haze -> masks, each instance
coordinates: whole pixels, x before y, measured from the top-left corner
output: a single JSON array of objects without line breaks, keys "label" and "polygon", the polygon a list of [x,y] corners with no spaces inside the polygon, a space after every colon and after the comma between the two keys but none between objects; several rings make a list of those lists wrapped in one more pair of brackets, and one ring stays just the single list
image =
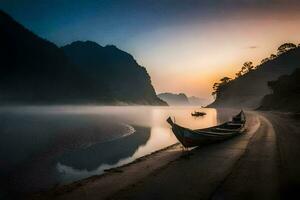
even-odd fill
[{"label": "haze", "polygon": [[41,1],[30,0],[26,1],[16,0],[0,1],[0,8],[7,12],[35,33],[55,43],[60,46],[76,40],[92,40],[102,45],[113,44],[130,53],[136,58],[137,62],[147,68],[157,93],[164,92],[183,92],[189,95],[210,98],[212,84],[225,75],[233,77],[235,73],[241,66],[243,62],[250,60],[257,64],[262,59],[275,52],[277,47],[284,42],[292,42],[298,44],[300,40],[300,19],[299,15],[300,3],[292,0],[270,0],[258,1],[218,0],[213,2],[206,0],[202,1],[190,0],[185,1],[177,0],[165,0],[159,1],[147,0],[142,2],[137,0],[125,1],[91,0],[93,1],[65,0]]}]

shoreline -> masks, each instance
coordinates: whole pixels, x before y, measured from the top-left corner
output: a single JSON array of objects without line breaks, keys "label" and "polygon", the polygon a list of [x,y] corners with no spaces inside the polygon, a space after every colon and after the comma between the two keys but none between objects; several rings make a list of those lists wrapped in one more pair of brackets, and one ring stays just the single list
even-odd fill
[{"label": "shoreline", "polygon": [[[29,198],[32,199],[101,199],[105,199],[117,193],[133,186],[140,182],[142,182],[152,175],[161,171],[170,166],[174,163],[189,160],[190,156],[186,157],[182,152],[181,144],[177,143],[156,151],[137,159],[130,163],[114,168],[107,170],[104,174],[92,176],[69,184],[56,187],[47,191],[35,194]],[[255,134],[253,130],[258,128],[256,120],[256,125],[251,123],[257,119],[251,115],[250,113],[250,119],[247,125],[247,133],[237,137],[238,140],[241,137],[245,137],[249,140],[249,136]],[[189,153],[192,157],[200,151],[197,151],[201,149],[205,150],[208,146],[202,146],[189,151]],[[249,141],[242,143],[243,148],[238,153],[242,154],[246,147]],[[229,144],[231,140],[223,142]],[[222,143],[216,145],[222,145]],[[213,149],[214,145],[212,145]]]},{"label": "shoreline", "polygon": [[247,120],[245,133],[228,140],[218,143],[198,147],[191,150],[186,154],[182,154],[181,144],[175,144],[147,155],[129,164],[112,169],[102,175],[92,177],[67,185],[58,187],[46,192],[34,195],[29,199],[84,200],[105,199],[138,200],[143,199],[147,200],[158,199],[211,199],[215,200],[224,199],[281,199],[291,197],[297,193],[300,187],[300,161],[296,158],[300,157],[300,138],[298,132],[300,125],[299,119],[273,112],[246,111]]},{"label": "shoreline", "polygon": [[[123,173],[128,167],[132,167],[136,168],[136,165],[143,162],[148,161],[152,159],[156,159],[156,157],[168,157],[162,165],[156,166],[155,165],[154,170],[166,165],[170,162],[174,161],[182,156],[183,154],[182,148],[179,142],[176,143],[143,156],[129,163],[116,167],[105,170],[104,169],[104,173],[99,175],[95,175],[79,180],[73,182],[68,184],[54,186],[54,187],[48,190],[35,193],[36,194],[29,195],[28,199],[50,199],[58,197],[65,194],[70,193],[75,190],[83,186],[117,174]],[[177,152],[178,154],[179,155],[174,155],[173,156],[172,152]],[[172,154],[170,157],[166,154]]]}]

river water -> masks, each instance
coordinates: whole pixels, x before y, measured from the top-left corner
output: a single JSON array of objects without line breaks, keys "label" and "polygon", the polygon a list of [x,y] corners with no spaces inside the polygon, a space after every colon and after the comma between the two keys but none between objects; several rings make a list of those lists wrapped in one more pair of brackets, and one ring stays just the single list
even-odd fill
[{"label": "river water", "polygon": [[[167,117],[171,116],[178,124],[191,128],[203,128],[215,125],[229,119],[230,114],[212,109],[193,107],[163,107],[141,106],[54,106],[20,107],[6,107],[0,108],[0,173],[2,193],[26,193],[46,190],[57,185],[68,183],[94,175],[104,173],[104,170],[129,163],[138,158],[173,144],[177,142],[169,126],[166,122]],[[190,115],[194,110],[207,112],[206,116],[195,118]]]}]

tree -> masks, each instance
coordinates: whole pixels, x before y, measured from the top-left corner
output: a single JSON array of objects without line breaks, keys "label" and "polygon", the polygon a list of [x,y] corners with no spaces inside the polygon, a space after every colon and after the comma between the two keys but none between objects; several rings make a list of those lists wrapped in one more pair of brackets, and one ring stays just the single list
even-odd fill
[{"label": "tree", "polygon": [[242,70],[241,70],[243,75],[255,69],[254,68],[254,67],[252,62],[250,60],[249,62],[245,62],[243,65]]},{"label": "tree", "polygon": [[246,62],[242,65],[249,71],[252,70],[254,67],[252,62],[251,61],[250,62]]},{"label": "tree", "polygon": [[219,93],[220,94],[221,89],[225,87],[232,79],[228,77],[224,77],[220,79],[220,82],[214,83],[213,88],[213,90],[212,94],[214,97],[215,99]]},{"label": "tree", "polygon": [[291,43],[286,43],[282,44],[282,45],[278,47],[277,52],[278,56],[279,55],[293,49],[297,47],[295,44]]},{"label": "tree", "polygon": [[235,74],[236,75],[236,79],[237,78],[255,69],[255,67],[254,67],[252,62],[250,61],[246,62],[245,62],[242,67],[240,71]]},{"label": "tree", "polygon": [[276,58],[277,56],[275,54],[271,54],[270,56],[270,60],[272,60]]},{"label": "tree", "polygon": [[237,79],[239,77],[242,76],[242,71],[241,70],[235,74]]},{"label": "tree", "polygon": [[244,75],[245,74],[246,74],[251,71],[255,69],[255,67],[254,67],[252,62],[250,61],[246,62],[245,62],[242,67],[240,71],[238,71],[235,75],[236,77],[234,78],[237,78]]},{"label": "tree", "polygon": [[229,83],[232,79],[228,77],[222,77],[224,78],[220,79],[221,83],[219,84],[225,84]]},{"label": "tree", "polygon": [[212,94],[214,97],[215,98],[216,98],[218,91],[219,93],[219,88],[220,84],[218,83],[214,83],[213,87],[213,91]]},{"label": "tree", "polygon": [[263,64],[271,60],[268,58],[263,58],[265,59],[261,60],[261,64]]}]

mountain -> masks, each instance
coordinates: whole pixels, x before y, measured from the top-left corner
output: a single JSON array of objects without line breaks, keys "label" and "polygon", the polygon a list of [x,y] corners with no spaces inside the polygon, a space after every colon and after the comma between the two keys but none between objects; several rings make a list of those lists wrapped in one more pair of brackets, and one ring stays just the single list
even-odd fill
[{"label": "mountain", "polygon": [[209,102],[209,100],[204,98],[200,98],[193,96],[189,97],[188,96],[188,100],[191,106],[192,105],[198,106],[201,105],[199,106],[204,106],[208,104]]},{"label": "mountain", "polygon": [[[64,48],[59,48],[52,43],[39,37],[24,27],[13,19],[8,15],[0,10],[0,41],[1,45],[0,52],[0,59],[1,65],[0,72],[0,104],[79,104],[83,103],[102,104],[114,104],[120,102],[138,104],[145,104],[166,105],[166,103],[160,100],[156,95],[150,81],[150,78],[145,69],[137,65],[135,61],[129,55],[111,46],[104,48],[107,53],[104,56],[117,60],[114,64],[101,57],[100,59],[104,59],[105,65],[98,66],[101,68],[108,68],[109,73],[101,74],[105,72],[89,69],[89,66],[78,65],[65,54]],[[123,67],[122,70],[126,72],[126,77],[121,76],[119,71],[115,67],[116,63]],[[131,87],[132,91],[124,90],[126,86]],[[116,84],[111,84],[111,82],[116,82]],[[123,99],[122,95],[127,97]]]},{"label": "mountain", "polygon": [[91,41],[77,41],[61,48],[72,63],[79,67],[80,71],[92,81],[96,90],[101,91],[101,94],[111,100],[118,102],[124,102],[136,104],[144,104],[167,105],[163,101],[158,98],[152,85],[150,77],[145,68],[140,66],[131,55],[111,45],[103,47],[96,43]]},{"label": "mountain", "polygon": [[158,94],[158,97],[169,104],[170,105],[189,105],[189,101],[187,96],[183,93],[176,94],[172,93],[160,93],[162,94]]},{"label": "mountain", "polygon": [[300,68],[298,68],[290,75],[285,75],[281,76],[278,80],[269,82],[268,84],[270,88],[271,88],[273,92],[272,93],[267,95],[263,98],[262,103],[259,109],[262,110],[278,110],[285,111],[300,112],[300,105],[299,101],[300,97]]},{"label": "mountain", "polygon": [[1,71],[0,76],[0,103],[10,103],[56,101],[58,99],[66,99],[74,97],[77,92],[78,91],[70,90],[72,83],[66,79],[76,77],[78,82],[82,81],[80,75],[70,64],[63,51],[53,44],[37,36],[12,19],[12,18],[3,12],[0,11],[0,41],[1,45],[0,52]]},{"label": "mountain", "polygon": [[233,80],[222,86],[218,92],[215,101],[208,107],[222,107],[245,108],[257,108],[260,104],[263,97],[271,92],[267,84],[269,81],[276,80],[279,76],[292,73],[296,68],[300,66],[300,49],[299,47],[281,54],[278,56],[258,66],[258,68],[247,73]]}]

